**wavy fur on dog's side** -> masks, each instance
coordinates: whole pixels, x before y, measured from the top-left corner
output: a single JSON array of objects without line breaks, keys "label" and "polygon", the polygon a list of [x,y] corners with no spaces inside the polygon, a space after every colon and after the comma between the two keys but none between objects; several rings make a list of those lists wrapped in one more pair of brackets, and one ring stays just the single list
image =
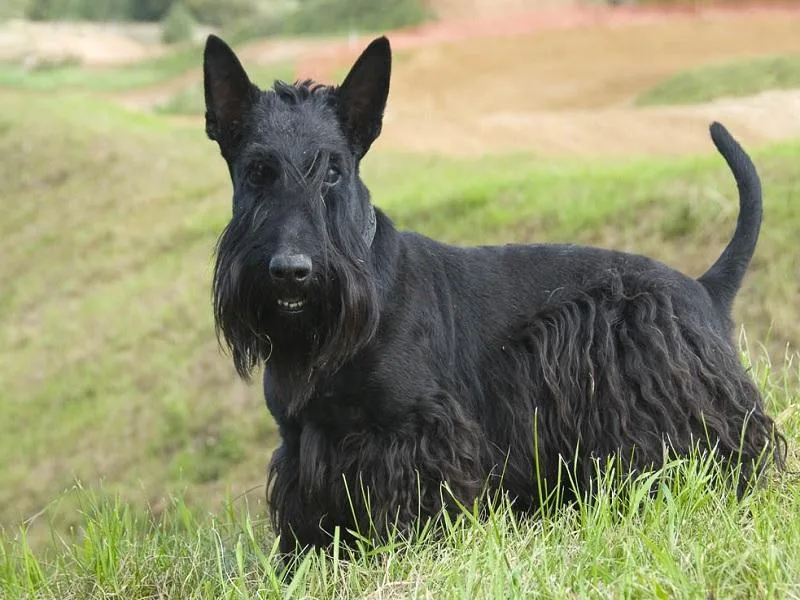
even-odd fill
[{"label": "wavy fur on dog's side", "polygon": [[[760,394],[729,341],[712,328],[685,317],[685,307],[676,306],[669,282],[638,275],[627,276],[611,270],[573,296],[542,310],[519,330],[503,362],[494,363],[493,380],[512,382],[507,419],[492,433],[495,440],[512,422],[514,456],[524,456],[533,439],[526,421],[536,420],[538,463],[543,477],[553,483],[564,464],[577,467],[570,484],[587,490],[596,472],[596,459],[622,458],[631,474],[660,466],[666,456],[685,456],[698,449],[711,450],[729,466],[741,465],[737,487],[742,493],[755,472],[770,464],[784,465],[787,443],[763,408]],[[505,488],[527,489],[530,485],[530,461],[511,459],[505,474]]]}]

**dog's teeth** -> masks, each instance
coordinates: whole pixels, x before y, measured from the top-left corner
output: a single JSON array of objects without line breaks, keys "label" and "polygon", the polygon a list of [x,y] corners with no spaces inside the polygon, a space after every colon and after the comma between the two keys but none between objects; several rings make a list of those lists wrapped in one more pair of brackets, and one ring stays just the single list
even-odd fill
[{"label": "dog's teeth", "polygon": [[304,305],[304,301],[300,300],[295,300],[291,301],[285,300],[277,300],[277,302],[281,307],[293,310],[296,310],[300,308]]}]

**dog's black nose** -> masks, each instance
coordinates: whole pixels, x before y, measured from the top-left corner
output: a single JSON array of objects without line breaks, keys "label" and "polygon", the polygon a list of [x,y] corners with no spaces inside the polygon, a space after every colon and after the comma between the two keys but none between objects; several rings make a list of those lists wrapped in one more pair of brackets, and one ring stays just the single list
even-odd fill
[{"label": "dog's black nose", "polygon": [[273,256],[270,261],[269,266],[270,275],[276,282],[300,284],[307,280],[311,274],[312,264],[311,258],[304,254],[284,254],[286,253]]}]

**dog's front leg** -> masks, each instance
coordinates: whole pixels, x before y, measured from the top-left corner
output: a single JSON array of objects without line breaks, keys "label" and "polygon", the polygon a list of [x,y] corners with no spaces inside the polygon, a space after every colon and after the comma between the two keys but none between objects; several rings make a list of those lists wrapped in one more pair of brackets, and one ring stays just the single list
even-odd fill
[{"label": "dog's front leg", "polygon": [[429,518],[436,519],[443,510],[454,512],[461,505],[470,508],[480,494],[488,474],[486,437],[473,417],[447,392],[426,394],[402,405],[407,409],[388,426],[368,425],[333,440],[320,425],[307,421],[298,437],[289,436],[273,456],[270,468],[269,501],[273,524],[281,538],[281,552],[290,553],[310,547],[325,547],[331,544],[336,526],[342,543],[353,542],[353,533],[380,543],[395,535],[409,536]]},{"label": "dog's front leg", "polygon": [[488,455],[485,438],[476,422],[449,393],[439,392],[417,398],[411,403],[409,412],[390,429],[372,429],[346,437],[340,447],[340,453],[348,479],[349,497],[354,508],[363,512],[355,520],[369,538],[385,540],[395,532],[408,537],[429,518],[435,519],[443,510],[454,511],[460,505],[471,508],[485,483],[486,473],[485,461]]}]

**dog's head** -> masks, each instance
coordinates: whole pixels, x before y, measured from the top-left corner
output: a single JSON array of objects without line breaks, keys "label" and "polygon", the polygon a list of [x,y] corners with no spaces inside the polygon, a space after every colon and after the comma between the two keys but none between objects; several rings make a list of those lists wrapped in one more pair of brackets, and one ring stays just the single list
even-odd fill
[{"label": "dog's head", "polygon": [[376,229],[376,219],[368,191],[359,177],[359,163],[379,134],[389,86],[391,55],[387,39],[377,38],[362,53],[340,86],[323,86],[308,81],[291,85],[277,81],[271,89],[261,90],[252,83],[233,51],[220,38],[209,36],[204,52],[204,79],[207,136],[217,142],[228,167],[233,187],[233,215],[218,243],[213,292],[217,329],[231,350],[238,373],[247,379],[256,365],[265,360],[304,365],[310,371],[333,371],[371,339],[377,326],[376,290],[370,267],[370,253]]}]

